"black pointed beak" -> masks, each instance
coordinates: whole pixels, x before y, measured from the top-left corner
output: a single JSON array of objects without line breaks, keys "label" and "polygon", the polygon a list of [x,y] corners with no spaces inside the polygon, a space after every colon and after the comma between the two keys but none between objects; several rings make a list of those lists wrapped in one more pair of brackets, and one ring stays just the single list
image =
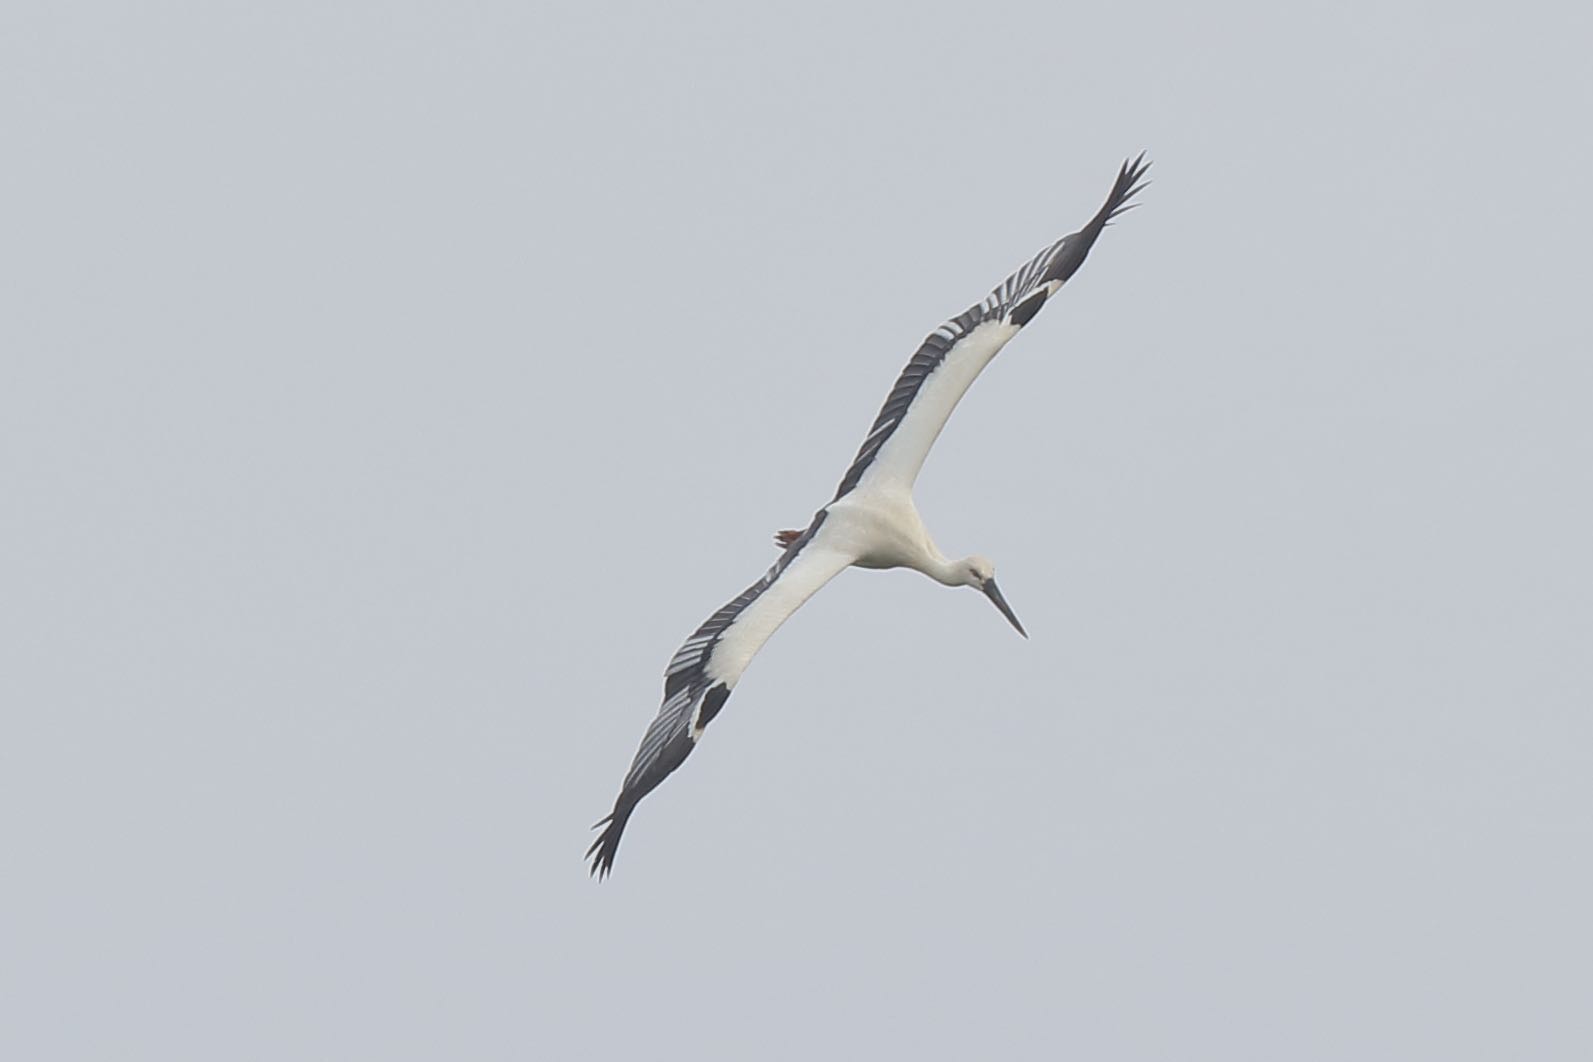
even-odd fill
[{"label": "black pointed beak", "polygon": [[985,594],[1019,633],[1026,638],[1028,637],[1023,627],[1000,591],[993,577],[992,578],[984,583],[982,589]]}]

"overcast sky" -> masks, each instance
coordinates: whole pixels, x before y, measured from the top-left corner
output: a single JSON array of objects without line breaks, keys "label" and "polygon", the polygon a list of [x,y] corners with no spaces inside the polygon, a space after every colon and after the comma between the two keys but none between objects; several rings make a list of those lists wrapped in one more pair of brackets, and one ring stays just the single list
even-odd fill
[{"label": "overcast sky", "polygon": [[[0,1056],[18,1059],[1109,1059],[1584,1060],[1593,1056],[1593,326],[1590,322],[1593,20],[1584,4],[1347,4],[720,5],[7,3],[0,15]],[[1032,640],[1021,640],[981,597],[907,573],[845,572],[793,619],[757,659],[695,757],[638,809],[609,882],[592,883],[581,857],[658,702],[663,665],[690,630],[774,560],[770,537],[827,501],[897,372],[923,335],[1097,209],[1121,160],[1148,148],[1155,184],[969,394],[925,467],[919,508],[946,552],[989,554]]]}]

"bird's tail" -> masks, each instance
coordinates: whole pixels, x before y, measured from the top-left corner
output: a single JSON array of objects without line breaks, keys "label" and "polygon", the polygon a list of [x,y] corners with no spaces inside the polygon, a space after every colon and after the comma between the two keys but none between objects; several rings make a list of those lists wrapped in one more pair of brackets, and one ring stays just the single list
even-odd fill
[{"label": "bird's tail", "polygon": [[590,873],[600,880],[606,877],[611,871],[621,837],[630,816],[636,806],[634,801],[628,802],[623,799],[617,801],[611,814],[593,825],[594,830],[601,827],[602,831],[587,851],[587,857],[592,860]]}]

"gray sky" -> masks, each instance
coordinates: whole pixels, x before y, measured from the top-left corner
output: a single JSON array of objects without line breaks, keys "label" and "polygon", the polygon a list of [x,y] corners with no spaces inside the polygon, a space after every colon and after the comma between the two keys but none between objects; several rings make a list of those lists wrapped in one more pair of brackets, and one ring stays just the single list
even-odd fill
[{"label": "gray sky", "polygon": [[[1593,416],[1589,280],[1593,20],[1584,5],[835,5],[752,15],[743,5],[343,4],[50,4],[11,0],[0,17],[0,487],[0,704],[0,1056],[26,1059],[594,1058],[1585,1059],[1593,1055],[1593,720]],[[1147,147],[1156,182],[958,410],[920,481],[919,506],[947,552],[989,554],[1033,640],[1020,640],[980,597],[904,573],[846,572],[769,643],[693,760],[640,807],[609,883],[589,882],[581,856],[657,703],[663,663],[694,626],[772,562],[771,531],[801,524],[829,496],[896,373],[923,335],[1097,208],[1121,159]]]}]

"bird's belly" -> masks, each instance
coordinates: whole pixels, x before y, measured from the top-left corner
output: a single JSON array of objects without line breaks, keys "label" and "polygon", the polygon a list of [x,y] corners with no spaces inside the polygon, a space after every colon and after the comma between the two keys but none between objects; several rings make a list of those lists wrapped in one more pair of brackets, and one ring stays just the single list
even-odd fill
[{"label": "bird's belly", "polygon": [[860,498],[848,504],[851,499],[844,499],[830,509],[830,520],[839,517],[837,531],[856,555],[853,566],[871,569],[914,567],[925,554],[926,538],[921,521],[909,502],[902,504],[892,499]]}]

